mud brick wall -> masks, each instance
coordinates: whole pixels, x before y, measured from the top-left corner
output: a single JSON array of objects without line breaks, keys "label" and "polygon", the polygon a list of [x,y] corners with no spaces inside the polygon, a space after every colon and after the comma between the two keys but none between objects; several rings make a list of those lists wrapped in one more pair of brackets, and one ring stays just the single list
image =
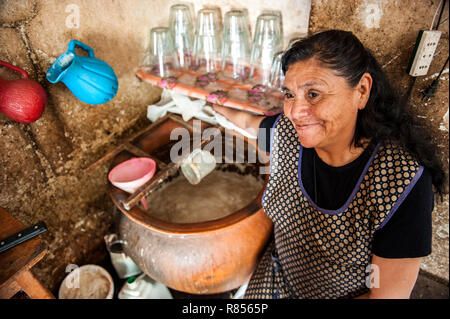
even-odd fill
[{"label": "mud brick wall", "polygon": [[[160,89],[139,81],[134,74],[144,50],[143,39],[146,27],[137,32],[140,25],[146,26],[144,17],[133,23],[127,22],[138,19],[130,15],[125,17],[119,3],[109,3],[109,8],[102,6],[107,1],[79,2],[80,14],[80,28],[67,28],[65,6],[76,1],[1,1],[0,3],[0,59],[23,68],[30,74],[30,78],[39,82],[46,90],[48,100],[45,111],[39,121],[26,125],[15,123],[0,113],[0,205],[25,224],[30,225],[40,220],[45,220],[49,230],[41,237],[49,243],[50,250],[46,257],[33,268],[34,273],[53,291],[64,277],[66,266],[71,263],[81,265],[88,263],[97,263],[106,257],[103,238],[112,225],[112,204],[106,193],[106,178],[108,163],[88,174],[83,174],[83,170],[117,145],[120,141],[148,123],[146,116],[147,105],[158,101],[161,93]],[[119,89],[114,99],[104,105],[94,106],[83,103],[74,97],[63,83],[51,84],[45,78],[45,72],[59,55],[67,50],[68,41],[77,39],[93,47],[96,57],[112,65],[119,80]],[[0,67],[0,77],[10,79],[18,78],[17,74]],[[123,10],[136,15],[137,10]]]},{"label": "mud brick wall", "polygon": [[[49,243],[50,250],[46,257],[33,268],[33,272],[52,290],[56,291],[65,274],[65,267],[69,264],[97,263],[104,258],[103,237],[112,226],[112,204],[106,193],[106,178],[108,163],[87,174],[82,171],[136,131],[148,124],[145,108],[159,99],[161,92],[159,88],[137,81],[134,73],[142,58],[149,28],[167,24],[169,7],[178,1],[153,0],[101,1],[73,0],[62,1],[26,0],[0,0],[0,59],[25,69],[47,92],[48,101],[43,116],[36,122],[26,125],[15,123],[0,113],[0,205],[28,226],[43,219],[50,230],[41,237]],[[291,0],[274,1],[238,0],[192,0],[195,11],[206,5],[220,6],[223,13],[234,7],[248,9],[253,29],[256,16],[263,10],[282,10],[286,46],[291,37],[332,28],[351,30],[372,50],[391,79],[404,94],[409,91],[413,80],[405,72],[419,29],[429,29],[439,0],[413,2],[402,0],[297,1]],[[103,105],[91,106],[76,99],[62,83],[50,84],[45,78],[45,72],[55,59],[66,50],[70,39],[77,39],[92,47],[97,57],[111,65],[119,78],[119,89],[115,99]],[[448,55],[448,20],[439,27],[443,34],[428,75],[417,79],[411,92],[411,102],[419,118],[432,130],[434,138],[440,147],[440,154],[448,170],[448,67],[441,78],[436,97],[430,101],[421,101],[421,92],[436,76]],[[443,202],[437,205],[433,214],[433,253],[423,261],[422,269],[448,280],[448,194]],[[0,67],[0,78],[16,79],[19,75]],[[74,5],[79,11],[79,21],[73,19]],[[441,21],[448,17],[447,6]]]}]

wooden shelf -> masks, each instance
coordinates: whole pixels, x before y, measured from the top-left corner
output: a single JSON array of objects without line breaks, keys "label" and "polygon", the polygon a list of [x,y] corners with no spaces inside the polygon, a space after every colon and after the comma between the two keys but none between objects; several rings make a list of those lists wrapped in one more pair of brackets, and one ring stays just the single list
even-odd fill
[{"label": "wooden shelf", "polygon": [[260,115],[264,115],[268,116],[281,113],[283,104],[283,96],[280,91],[258,84],[258,77],[250,78],[243,82],[226,77],[222,72],[214,73],[204,73],[200,71],[186,70],[172,70],[173,76],[162,78],[154,74],[150,67],[142,67],[136,72],[136,76],[141,80],[166,89],[172,89],[173,91],[193,98],[205,100],[209,102],[249,112]]}]

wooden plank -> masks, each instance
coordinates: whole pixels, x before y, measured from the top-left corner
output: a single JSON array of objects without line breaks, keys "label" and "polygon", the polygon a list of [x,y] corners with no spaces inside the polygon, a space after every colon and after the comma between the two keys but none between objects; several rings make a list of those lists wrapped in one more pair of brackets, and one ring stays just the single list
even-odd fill
[{"label": "wooden plank", "polygon": [[192,132],[194,131],[193,125],[190,123],[182,120],[182,118],[178,116],[172,115],[170,115],[169,118],[174,121],[181,125],[187,129]]},{"label": "wooden plank", "polygon": [[17,283],[15,280],[9,280],[9,281],[0,287],[0,299],[9,299],[14,296],[17,292],[21,290],[21,288]]},{"label": "wooden plank", "polygon": [[[277,90],[264,86],[264,93],[260,93],[252,92],[252,88],[260,82],[256,79],[248,79],[247,83],[242,83],[236,80],[226,80],[220,76],[221,72],[217,72],[217,78],[213,81],[215,85],[209,89],[209,86],[201,87],[197,85],[195,79],[203,74],[186,70],[175,70],[175,74],[171,78],[177,80],[167,87],[179,94],[185,95],[194,98],[213,102],[214,98],[211,99],[217,91],[227,92],[227,96],[220,99],[215,103],[228,107],[261,115],[268,115],[277,114],[281,112],[283,108],[283,102],[284,96]],[[151,69],[147,67],[142,67],[134,74],[141,80],[157,86],[164,87],[161,77],[152,74]],[[231,89],[241,91],[240,94],[231,94]],[[186,82],[183,79],[187,73],[190,80]],[[255,94],[258,95],[255,100]]]},{"label": "wooden plank", "polygon": [[124,150],[124,145],[121,145],[106,154],[101,158],[95,162],[85,169],[84,168],[84,173],[88,173],[100,166],[107,161],[113,158],[119,153]]},{"label": "wooden plank", "polygon": [[[134,134],[129,138],[125,140],[124,144],[122,144],[106,154],[83,170],[84,173],[88,173],[97,168],[109,160],[115,157],[117,154],[126,149],[126,145],[132,145],[131,142],[141,135],[148,131],[152,129],[167,119],[169,115],[167,115],[152,123],[145,128]],[[142,156],[135,154],[129,150],[133,149],[136,152],[138,152],[136,149],[138,149],[137,147],[130,147],[127,150],[137,156]],[[146,153],[142,150],[139,149],[139,153],[139,154]],[[150,157],[147,153],[146,157]]]},{"label": "wooden plank", "polygon": [[141,149],[129,143],[125,143],[124,145],[124,149],[128,151],[134,155],[138,157],[147,157],[153,159],[156,163],[158,168],[162,169],[166,167],[167,165],[158,159],[152,156],[145,152]]},{"label": "wooden plank", "polygon": [[[38,237],[35,237],[14,247],[1,253],[0,254],[0,290],[11,286],[12,284],[13,277],[20,272],[28,270],[35,265],[38,261],[44,257],[47,252],[48,248],[47,244]],[[14,234],[26,228],[23,224],[12,216],[4,209],[0,207],[0,238],[5,238]]]},{"label": "wooden plank", "polygon": [[42,284],[30,271],[24,271],[16,276],[15,280],[19,286],[23,289],[30,298],[35,299],[55,299],[52,293],[45,287]]}]

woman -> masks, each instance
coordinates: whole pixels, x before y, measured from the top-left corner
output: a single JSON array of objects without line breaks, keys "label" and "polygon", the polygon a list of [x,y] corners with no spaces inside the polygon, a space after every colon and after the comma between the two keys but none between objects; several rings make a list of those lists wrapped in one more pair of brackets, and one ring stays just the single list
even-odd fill
[{"label": "woman", "polygon": [[[352,33],[334,30],[319,33],[295,43],[283,56],[284,88],[284,111],[280,116],[264,118],[217,106],[216,110],[248,131],[269,127],[274,122],[270,145],[271,161],[270,177],[263,199],[264,210],[274,222],[274,239],[268,247],[250,281],[246,293],[246,298],[409,298],[417,277],[422,257],[431,253],[431,213],[434,205],[432,183],[441,194],[444,188],[445,176],[434,146],[427,141],[425,132],[413,125],[413,118],[390,86],[388,80],[373,56]],[[259,130],[259,137],[264,137],[266,130]]]}]

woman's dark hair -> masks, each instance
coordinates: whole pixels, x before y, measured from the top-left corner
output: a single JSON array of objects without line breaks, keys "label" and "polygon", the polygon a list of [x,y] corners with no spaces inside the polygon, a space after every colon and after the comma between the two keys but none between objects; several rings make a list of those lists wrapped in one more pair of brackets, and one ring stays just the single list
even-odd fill
[{"label": "woman's dark hair", "polygon": [[424,166],[431,172],[433,184],[440,195],[444,194],[446,177],[440,160],[437,155],[437,147],[431,141],[431,136],[425,128],[418,125],[410,112],[406,102],[402,100],[389,82],[387,77],[372,54],[351,32],[336,30],[330,30],[315,34],[309,37],[295,42],[284,54],[282,60],[282,69],[285,74],[290,66],[299,61],[304,61],[314,58],[346,79],[351,88],[356,86],[365,72],[369,73],[373,80],[369,99],[364,109],[358,112],[355,134],[353,140],[354,146],[362,146],[362,139],[367,138],[377,141],[395,141],[406,147],[411,154]]}]

